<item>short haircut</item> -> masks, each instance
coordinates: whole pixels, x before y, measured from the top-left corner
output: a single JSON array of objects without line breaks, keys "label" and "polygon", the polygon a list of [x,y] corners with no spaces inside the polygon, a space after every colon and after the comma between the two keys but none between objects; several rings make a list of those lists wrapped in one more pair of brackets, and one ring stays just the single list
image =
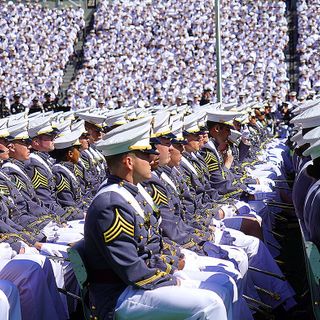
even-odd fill
[{"label": "short haircut", "polygon": [[67,155],[69,150],[71,151],[76,147],[72,146],[71,147],[60,149],[55,149],[49,153],[51,157],[55,159],[59,162],[62,161],[67,161]]},{"label": "short haircut", "polygon": [[121,163],[122,159],[127,155],[130,153],[128,152],[124,153],[123,153],[115,155],[107,156],[105,157],[107,164],[108,167],[110,171],[111,171]]},{"label": "short haircut", "polygon": [[224,124],[218,123],[220,122],[207,121],[207,125],[209,132],[213,127],[218,126],[220,127]]}]

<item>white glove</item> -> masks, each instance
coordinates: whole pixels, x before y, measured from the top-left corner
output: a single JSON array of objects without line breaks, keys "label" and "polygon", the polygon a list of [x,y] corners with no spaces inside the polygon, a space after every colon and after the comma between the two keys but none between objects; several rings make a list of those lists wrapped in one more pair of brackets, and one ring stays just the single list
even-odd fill
[{"label": "white glove", "polygon": [[267,199],[271,200],[276,199],[277,195],[276,192],[266,192],[268,193],[262,192],[257,192],[253,194],[255,195],[254,196],[255,200],[269,200]]},{"label": "white glove", "polygon": [[247,192],[253,194],[256,192],[262,192],[266,193],[274,191],[270,188],[270,187],[266,185],[250,184],[248,186]]},{"label": "white glove", "polygon": [[59,257],[63,257],[63,254],[57,249],[57,245],[48,243],[43,243],[41,247],[41,254],[55,256]]},{"label": "white glove", "polygon": [[215,244],[219,244],[221,240],[223,234],[223,230],[221,230],[217,228],[214,233],[215,238],[214,241]]},{"label": "white glove", "polygon": [[8,243],[0,243],[0,259],[4,259],[9,260],[13,258],[16,254],[16,252],[12,249]]},{"label": "white glove", "polygon": [[261,185],[265,185],[270,187],[274,187],[275,186],[275,182],[272,179],[268,178],[264,178],[260,177],[262,178],[258,178],[259,182]]},{"label": "white glove", "polygon": [[48,242],[53,242],[58,239],[59,235],[58,236],[57,230],[59,230],[59,227],[54,222],[50,222],[41,230],[42,232],[46,237]]},{"label": "white glove", "polygon": [[28,246],[27,244],[22,241],[20,241],[22,249],[23,247],[24,249],[24,254],[29,255],[39,254],[39,252],[36,248]]}]

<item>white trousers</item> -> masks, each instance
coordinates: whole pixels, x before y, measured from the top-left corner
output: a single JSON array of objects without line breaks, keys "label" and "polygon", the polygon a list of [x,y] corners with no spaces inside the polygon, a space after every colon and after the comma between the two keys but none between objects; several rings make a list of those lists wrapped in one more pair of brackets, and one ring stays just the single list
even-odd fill
[{"label": "white trousers", "polygon": [[252,236],[246,235],[242,232],[234,229],[229,228],[225,228],[231,235],[233,237],[236,239],[233,244],[235,246],[244,250],[248,257],[249,258],[257,254],[259,248],[259,244],[260,242],[258,238]]},{"label": "white trousers", "polygon": [[136,289],[130,286],[122,293],[118,300],[115,311],[115,320],[127,319],[135,320],[180,320],[184,319],[193,320],[199,320],[212,319],[227,320],[227,314],[223,301],[215,292],[204,289],[199,289],[201,281],[189,280],[181,280],[181,286],[168,286],[159,288],[152,290],[144,290]]}]

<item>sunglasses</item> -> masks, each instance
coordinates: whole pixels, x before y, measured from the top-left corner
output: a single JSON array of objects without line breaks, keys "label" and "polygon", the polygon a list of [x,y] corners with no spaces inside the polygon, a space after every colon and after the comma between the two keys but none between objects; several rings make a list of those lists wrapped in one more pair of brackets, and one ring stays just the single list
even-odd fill
[{"label": "sunglasses", "polygon": [[13,141],[14,143],[19,144],[25,146],[30,146],[31,144],[31,140],[27,139],[20,139],[22,140],[17,140]]}]

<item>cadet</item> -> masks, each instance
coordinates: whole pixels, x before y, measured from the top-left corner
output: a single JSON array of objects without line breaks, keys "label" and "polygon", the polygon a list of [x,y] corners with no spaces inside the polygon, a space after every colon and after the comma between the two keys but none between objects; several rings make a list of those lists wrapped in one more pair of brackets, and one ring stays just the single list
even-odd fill
[{"label": "cadet", "polygon": [[52,168],[53,174],[55,175],[57,199],[62,208],[73,207],[79,208],[82,213],[82,219],[91,201],[91,193],[84,184],[84,172],[83,167],[79,166],[80,153],[79,149],[81,145],[78,138],[83,134],[80,130],[72,131],[68,128],[60,134],[59,137],[55,139],[54,144],[55,149],[50,154],[56,161]]},{"label": "cadet", "polygon": [[[228,284],[220,277],[219,283],[214,283],[214,275],[209,272],[194,274],[194,280],[185,280],[190,277],[185,275],[183,280],[178,272],[173,274],[172,266],[161,260],[155,266],[154,262],[160,248],[159,235],[151,233],[150,224],[156,215],[145,216],[144,212],[138,202],[139,191],[136,184],[151,177],[151,172],[149,154],[144,151],[150,150],[149,139],[151,116],[119,127],[109,132],[96,146],[107,156],[108,165],[111,174],[102,186],[89,208],[85,225],[85,252],[91,285],[90,290],[90,296],[100,318],[106,319],[108,312],[115,308],[116,318],[121,319],[185,319],[197,315],[197,319],[223,319],[232,318],[231,302],[235,297],[231,298],[230,291],[224,291],[223,287]],[[152,251],[146,249],[149,237],[158,239],[158,244],[154,243]],[[216,291],[225,298],[224,304]],[[208,279],[210,273],[212,281]]]},{"label": "cadet", "polygon": [[39,198],[46,207],[61,217],[62,221],[66,221],[83,218],[83,212],[76,207],[69,206],[64,208],[58,203],[57,195],[55,191],[56,187],[55,177],[52,171],[52,167],[54,163],[54,159],[48,153],[54,150],[54,140],[56,137],[58,130],[51,125],[50,117],[44,116],[42,117],[38,117],[29,122],[28,131],[29,136],[32,140],[31,144],[32,148],[29,160],[25,161],[24,168],[31,180],[36,193]]}]

